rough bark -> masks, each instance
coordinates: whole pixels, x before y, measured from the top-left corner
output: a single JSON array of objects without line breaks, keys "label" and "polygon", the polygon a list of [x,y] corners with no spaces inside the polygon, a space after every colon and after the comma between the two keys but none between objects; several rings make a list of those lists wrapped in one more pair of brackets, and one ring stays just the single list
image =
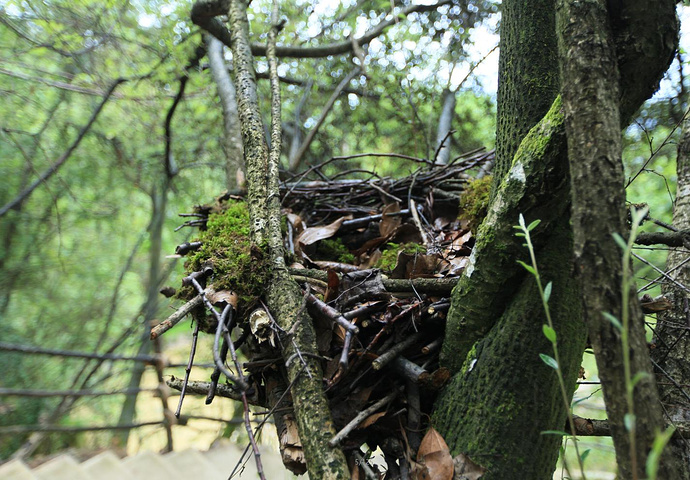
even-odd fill
[{"label": "rough bark", "polygon": [[206,39],[210,69],[215,82],[223,113],[224,128],[223,147],[225,153],[226,187],[231,190],[236,187],[242,188],[244,184],[244,170],[243,147],[237,110],[236,93],[223,56],[223,44],[212,35],[207,34]]},{"label": "rough bark", "polygon": [[[283,257],[279,219],[276,215],[277,192],[273,191],[278,178],[269,178],[269,166],[268,151],[256,95],[256,81],[252,56],[249,43],[248,23],[245,2],[234,0],[230,2],[229,20],[231,27],[234,73],[238,97],[238,108],[244,142],[248,187],[248,203],[250,214],[252,242],[259,247],[269,247],[271,265],[273,269],[272,282],[268,287],[267,298],[268,306],[281,328],[292,333],[292,341],[285,341],[283,352],[295,412],[310,477],[322,479],[341,479],[349,476],[346,460],[341,450],[329,446],[328,442],[335,433],[326,397],[322,385],[323,376],[318,358],[313,327],[302,303],[299,287],[291,278],[286,269]],[[306,362],[302,364],[296,355],[298,347]],[[273,176],[277,173],[270,169]]]},{"label": "rough bark", "polygon": [[[690,295],[676,284],[669,282],[662,287],[663,294],[672,301],[673,308],[658,316],[654,342],[656,346],[652,351],[651,356],[657,367],[656,376],[659,382],[659,390],[661,401],[670,423],[690,423],[690,398],[687,387],[690,382],[690,338],[687,331],[690,321]],[[678,182],[673,217],[673,225],[679,229],[690,229],[690,123],[686,122],[678,148],[677,161],[677,172]],[[690,285],[690,266],[684,263],[689,255],[680,248],[669,251],[667,262],[667,270],[672,279],[682,285]],[[682,471],[679,479],[690,480],[690,443],[687,438],[676,436],[670,442],[671,453],[680,460]]]},{"label": "rough bark", "polygon": [[[624,417],[628,411],[624,363],[624,350],[621,344],[621,333],[602,314],[610,312],[624,323],[624,307],[621,292],[622,284],[621,251],[612,236],[615,232],[626,238],[628,229],[625,205],[624,175],[621,158],[620,76],[614,41],[605,0],[582,2],[571,0],[559,0],[557,13],[563,101],[568,145],[568,154],[573,187],[572,192],[573,227],[575,238],[576,269],[582,288],[585,316],[601,379],[620,471],[623,478],[644,478],[646,459],[656,434],[663,426],[663,419],[646,343],[642,313],[633,288],[629,293],[630,326],[629,330],[630,374],[649,373],[634,388],[634,408],[636,419],[633,439],[624,425]],[[669,456],[660,463],[659,478],[679,478],[678,465]]]},{"label": "rough bark", "polygon": [[538,0],[516,1],[502,1],[502,15],[499,64],[499,81],[497,97],[497,130],[495,175],[498,179],[493,183],[492,193],[495,194],[501,180],[511,167],[513,157],[526,134],[547,112],[558,93],[559,83],[557,65],[557,42],[555,32],[555,21],[554,0]]},{"label": "rough bark", "polygon": [[486,479],[520,478],[551,479],[561,441],[559,437],[541,434],[545,430],[562,429],[567,413],[555,372],[543,363],[538,354],[553,355],[551,346],[542,333],[542,326],[546,321],[535,282],[515,260],[526,259],[527,251],[513,233],[520,213],[529,221],[539,218],[542,222],[534,233],[538,248],[537,257],[544,280],[555,282],[550,304],[559,340],[560,365],[569,396],[573,392],[586,335],[578,300],[579,292],[570,268],[572,239],[568,211],[569,188],[562,115],[558,93],[554,0],[503,2],[496,165],[490,212],[479,231],[470,264],[454,292],[441,359],[454,371],[463,365],[437,402],[434,421],[455,454],[464,453],[487,468]]}]

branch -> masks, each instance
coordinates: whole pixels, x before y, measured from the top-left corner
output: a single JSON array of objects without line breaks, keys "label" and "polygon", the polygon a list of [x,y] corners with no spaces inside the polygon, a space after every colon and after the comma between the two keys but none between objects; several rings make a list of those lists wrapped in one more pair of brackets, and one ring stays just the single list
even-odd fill
[{"label": "branch", "polygon": [[135,423],[119,425],[93,426],[74,426],[52,425],[15,425],[0,427],[0,435],[18,434],[22,433],[37,432],[69,432],[71,433],[93,431],[118,430],[128,430],[147,426],[158,425],[162,425],[164,421],[152,421],[150,422]]},{"label": "branch", "polygon": [[361,72],[361,67],[357,67],[347,75],[338,85],[324,107],[318,120],[305,139],[299,150],[294,157],[290,159],[289,166],[289,170],[294,172],[299,167],[304,155],[310,146],[318,131],[328,115],[337,99],[344,89],[355,76]]},{"label": "branch", "polygon": [[[225,26],[214,17],[227,14],[229,4],[229,0],[213,0],[209,1],[200,1],[194,4],[191,14],[192,21],[216,37],[226,45],[231,47],[231,34]],[[349,39],[344,41],[316,47],[298,47],[292,46],[276,47],[276,57],[313,58],[319,58],[353,52],[353,41]],[[451,0],[443,0],[431,5],[412,5],[405,8],[397,15],[393,15],[388,19],[383,21],[361,36],[355,39],[357,45],[364,46],[382,34],[389,27],[400,22],[399,15],[406,16],[416,12],[434,11],[441,6],[452,3]],[[267,56],[267,46],[262,44],[252,43],[250,46],[252,54],[256,56]]]},{"label": "branch", "polygon": [[203,302],[201,295],[198,295],[183,305],[165,320],[151,329],[150,339],[153,340],[172,328],[178,323],[189,313],[195,308],[201,305]]},{"label": "branch", "polygon": [[[210,382],[191,381],[187,383],[186,393],[201,396],[206,396],[211,389],[212,385]],[[218,396],[238,401],[242,401],[242,396],[240,392],[225,384],[218,384],[215,388],[215,395]],[[184,384],[183,380],[175,377],[173,377],[165,382],[166,384],[173,389],[180,391],[182,390]]]},{"label": "branch", "polygon": [[677,232],[645,232],[638,234],[635,243],[639,245],[655,245],[660,244],[672,247],[682,247],[690,244],[690,229]]},{"label": "branch", "polygon": [[[430,294],[443,295],[449,294],[458,282],[459,278],[449,277],[451,278],[427,278],[405,279],[382,279],[383,285],[388,292],[417,292]],[[316,279],[324,282],[328,280],[328,275],[326,271],[310,269],[300,269],[288,268],[290,275]]]},{"label": "branch", "polygon": [[103,354],[55,349],[48,349],[39,347],[14,344],[0,342],[0,350],[18,352],[32,354],[40,354],[56,356],[104,360],[123,360],[141,362],[152,364],[159,361],[159,357],[154,355],[138,355],[132,356],[108,353]]},{"label": "branch", "polygon": [[80,131],[77,137],[66,151],[60,156],[56,162],[45,171],[33,182],[13,199],[0,209],[0,217],[4,216],[10,209],[20,209],[22,205],[39,185],[47,180],[58,171],[76,149],[97,118],[101,111],[112,95],[116,88],[127,80],[123,78],[119,78],[114,81],[106,92],[101,102],[95,109],[87,123]]}]

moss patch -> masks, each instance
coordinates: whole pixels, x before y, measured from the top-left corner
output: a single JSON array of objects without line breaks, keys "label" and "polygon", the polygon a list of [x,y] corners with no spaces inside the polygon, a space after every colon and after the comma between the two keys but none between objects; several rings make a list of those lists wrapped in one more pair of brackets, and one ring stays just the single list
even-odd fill
[{"label": "moss patch", "polygon": [[459,206],[460,211],[459,218],[464,219],[469,221],[469,227],[475,235],[479,225],[486,216],[489,202],[492,180],[492,176],[484,176],[484,177],[470,181],[466,186],[461,198]]},{"label": "moss patch", "polygon": [[240,298],[240,309],[253,302],[262,295],[268,278],[268,266],[264,260],[264,255],[260,248],[252,247],[250,240],[250,223],[248,209],[244,202],[230,200],[221,207],[221,212],[209,214],[206,230],[201,233],[199,239],[202,243],[202,247],[191,255],[185,264],[186,272],[198,271],[207,266],[212,266],[214,273],[211,282],[216,290],[230,289],[236,292]]},{"label": "moss patch", "polygon": [[355,257],[343,243],[339,237],[335,239],[325,239],[318,242],[316,254],[316,258],[319,259],[334,261],[351,264],[355,263]]},{"label": "moss patch", "polygon": [[386,249],[379,260],[376,264],[376,267],[387,272],[391,272],[396,266],[399,253],[403,252],[411,255],[416,254],[426,254],[426,248],[422,245],[415,243],[397,244],[392,242],[387,244]]}]

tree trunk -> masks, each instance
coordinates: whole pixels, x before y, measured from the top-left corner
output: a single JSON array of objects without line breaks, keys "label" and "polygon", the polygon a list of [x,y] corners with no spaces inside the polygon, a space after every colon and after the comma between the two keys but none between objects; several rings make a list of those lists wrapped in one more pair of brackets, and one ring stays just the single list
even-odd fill
[{"label": "tree trunk", "polygon": [[230,190],[236,187],[243,188],[245,180],[242,138],[238,115],[235,89],[228,71],[223,54],[224,44],[210,34],[205,35],[207,44],[209,64],[217,89],[223,113],[224,128],[223,147],[225,154],[226,186]]},{"label": "tree trunk", "polygon": [[[235,83],[238,93],[238,110],[243,136],[247,171],[248,201],[252,242],[255,246],[266,251],[267,246],[272,275],[267,294],[267,303],[278,324],[284,331],[293,332],[291,341],[286,341],[282,352],[285,363],[301,440],[310,477],[316,479],[335,479],[348,478],[349,471],[343,452],[338,448],[331,447],[328,443],[335,433],[328,403],[322,384],[323,375],[318,357],[313,326],[307,312],[302,306],[302,297],[299,287],[288,274],[283,257],[278,202],[277,181],[277,169],[269,168],[268,153],[263,126],[258,107],[253,59],[250,49],[246,5],[242,0],[232,0],[230,4],[229,20],[231,27]],[[305,360],[303,365],[296,357],[298,348]]]},{"label": "tree trunk", "polygon": [[499,82],[497,96],[497,126],[495,180],[492,189],[493,195],[511,166],[513,157],[524,137],[549,109],[558,92],[559,86],[557,59],[557,42],[555,30],[555,0],[507,0],[502,3],[499,67]]},{"label": "tree trunk", "polygon": [[542,333],[542,325],[546,323],[543,308],[535,282],[515,261],[520,258],[526,259],[527,251],[513,233],[520,213],[530,220],[539,219],[543,222],[535,232],[539,267],[545,282],[554,281],[550,305],[559,342],[560,366],[569,396],[573,393],[586,336],[578,299],[579,291],[570,271],[572,238],[567,205],[569,193],[560,102],[553,102],[558,92],[554,0],[535,1],[508,1],[503,3],[496,164],[491,211],[479,231],[471,265],[453,293],[453,307],[449,313],[443,359],[454,371],[462,366],[437,402],[434,421],[455,454],[464,453],[487,468],[486,479],[522,478],[551,479],[561,442],[561,437],[541,434],[546,430],[563,430],[567,412],[555,372],[540,360],[539,353],[553,356],[552,347]]},{"label": "tree trunk", "polygon": [[456,100],[456,93],[447,89],[443,91],[442,100],[442,109],[438,124],[436,144],[437,155],[434,161],[439,164],[446,164],[450,161],[450,156],[452,139],[450,135],[452,127],[452,123],[455,112]]},{"label": "tree trunk", "polygon": [[[690,267],[684,263],[689,255],[682,248],[669,251],[667,262],[667,270],[673,282],[663,283],[662,290],[665,296],[672,301],[672,309],[658,315],[658,320],[655,332],[655,349],[651,351],[652,360],[656,363],[661,401],[671,423],[690,423],[690,402],[686,387],[690,382],[690,366],[687,361],[690,356],[690,338],[686,330],[690,313],[690,293],[680,286],[690,285]],[[686,122],[684,126],[681,140],[678,146],[677,161],[677,191],[673,217],[673,225],[680,230],[690,229],[690,135],[690,123]],[[683,475],[677,478],[684,480],[690,479],[690,443],[688,439],[677,437],[671,439],[670,446],[672,454],[680,460]]]},{"label": "tree trunk", "polygon": [[[562,89],[568,144],[568,154],[573,187],[573,228],[575,236],[576,269],[582,288],[585,315],[603,387],[609,422],[616,449],[619,469],[623,478],[644,478],[647,456],[657,433],[663,426],[661,407],[653,377],[645,336],[643,317],[634,289],[627,286],[621,266],[622,251],[612,237],[615,233],[627,238],[628,232],[621,147],[619,100],[620,92],[618,63],[605,0],[582,2],[571,0],[560,0],[558,10]],[[669,455],[660,464],[659,478],[679,478],[678,466]],[[606,313],[614,315],[623,325],[620,329],[605,317]],[[631,393],[632,376],[647,373],[639,381]],[[627,345],[621,344],[627,335]]]},{"label": "tree trunk", "polygon": [[[150,338],[151,325],[158,312],[160,275],[161,271],[160,262],[162,255],[162,237],[169,183],[167,176],[158,192],[156,188],[151,194],[152,204],[151,222],[149,226],[150,249],[149,254],[149,268],[146,303],[144,309],[144,317],[141,329],[140,345],[137,354],[141,355],[150,354],[152,346]],[[118,425],[122,425],[134,423],[136,412],[137,392],[126,396],[121,409]],[[139,388],[145,368],[145,364],[141,362],[135,362],[131,371],[127,389],[135,389]],[[130,430],[122,430],[115,434],[118,444],[126,448],[128,441]]]}]

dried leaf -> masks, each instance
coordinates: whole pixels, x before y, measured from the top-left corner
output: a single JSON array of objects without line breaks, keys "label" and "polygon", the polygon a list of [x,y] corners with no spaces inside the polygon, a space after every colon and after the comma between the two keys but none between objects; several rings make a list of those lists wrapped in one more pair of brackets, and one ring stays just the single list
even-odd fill
[{"label": "dried leaf", "polygon": [[379,230],[381,237],[387,237],[393,233],[400,225],[403,219],[399,216],[391,216],[388,214],[396,213],[400,212],[400,206],[397,202],[386,205],[383,209],[382,214],[383,214],[382,218],[379,224]]},{"label": "dried leaf", "polygon": [[371,415],[362,422],[357,428],[359,429],[363,429],[373,424],[380,418],[386,415],[388,413],[385,411],[381,412],[378,412]]},{"label": "dried leaf", "polygon": [[300,249],[305,246],[310,245],[318,241],[332,237],[338,230],[342,224],[348,217],[342,217],[328,225],[315,227],[306,228],[296,239],[296,248]]},{"label": "dried leaf", "polygon": [[287,213],[287,218],[290,223],[293,227],[295,234],[298,235],[304,230],[305,226],[300,216],[293,213]]},{"label": "dried leaf", "polygon": [[474,462],[466,455],[461,453],[454,458],[453,461],[455,469],[453,480],[477,480],[481,479],[486,470],[484,467]]},{"label": "dried leaf", "polygon": [[436,272],[439,262],[439,257],[435,255],[415,254],[408,254],[401,251],[398,255],[396,265],[391,274],[391,278],[409,278],[430,277]]},{"label": "dried leaf", "polygon": [[430,427],[423,439],[420,445],[417,456],[417,461],[421,461],[426,455],[440,451],[449,453],[449,448],[441,435],[432,427]]},{"label": "dried leaf", "polygon": [[237,308],[238,297],[236,293],[230,290],[226,290],[216,291],[210,288],[206,295],[206,296],[211,303],[215,305],[222,303],[230,304],[235,308]]},{"label": "dried leaf", "polygon": [[329,303],[337,297],[339,289],[340,279],[337,273],[332,269],[328,269],[327,274],[327,287],[326,291],[324,295],[324,302]]},{"label": "dried leaf", "polygon": [[420,445],[417,456],[417,461],[426,467],[426,471],[421,473],[423,476],[416,477],[420,479],[439,480],[453,480],[453,475],[454,471],[453,460],[450,454],[448,446],[442,436],[432,427],[430,427],[423,439]]}]

